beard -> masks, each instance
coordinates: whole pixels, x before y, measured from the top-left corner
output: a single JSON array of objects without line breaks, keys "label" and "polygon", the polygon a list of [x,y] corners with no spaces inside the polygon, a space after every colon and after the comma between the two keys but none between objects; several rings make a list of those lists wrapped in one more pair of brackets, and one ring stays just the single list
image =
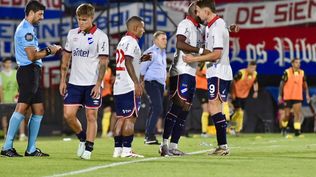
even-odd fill
[{"label": "beard", "polygon": [[40,20],[36,20],[38,21],[34,21],[33,24],[32,22],[33,26],[38,26],[40,24]]}]

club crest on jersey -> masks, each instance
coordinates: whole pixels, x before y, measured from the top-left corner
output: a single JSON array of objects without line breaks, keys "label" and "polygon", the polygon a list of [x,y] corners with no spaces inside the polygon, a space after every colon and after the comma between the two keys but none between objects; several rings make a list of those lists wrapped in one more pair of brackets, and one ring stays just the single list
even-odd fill
[{"label": "club crest on jersey", "polygon": [[33,39],[34,38],[32,33],[27,33],[25,36],[25,40],[28,41],[32,41]]},{"label": "club crest on jersey", "polygon": [[91,44],[94,42],[92,37],[88,37],[88,43]]},{"label": "club crest on jersey", "polygon": [[181,93],[184,93],[188,91],[188,85],[186,84],[182,84],[180,88]]},{"label": "club crest on jersey", "polygon": [[73,56],[88,57],[89,55],[89,50],[84,51],[84,50],[77,48],[74,50],[73,50],[72,54],[73,52]]}]

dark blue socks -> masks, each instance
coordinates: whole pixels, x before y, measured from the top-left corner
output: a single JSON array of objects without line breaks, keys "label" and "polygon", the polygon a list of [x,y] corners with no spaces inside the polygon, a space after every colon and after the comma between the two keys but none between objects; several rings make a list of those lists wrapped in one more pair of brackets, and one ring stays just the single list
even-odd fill
[{"label": "dark blue socks", "polygon": [[76,135],[80,141],[81,142],[85,142],[86,140],[86,132],[83,130],[77,134]]},{"label": "dark blue socks", "polygon": [[129,135],[131,136],[122,136],[123,142],[123,147],[128,147],[129,149],[132,145],[132,143],[134,136],[134,135]]},{"label": "dark blue socks", "polygon": [[183,110],[182,109],[181,107],[174,104],[173,103],[169,111],[166,116],[164,126],[163,139],[169,139],[169,137],[170,137],[174,127],[175,123],[176,123],[177,115],[179,115],[179,112]]},{"label": "dark blue socks", "polygon": [[121,136],[114,136],[114,146],[117,147],[123,147],[123,137]]},{"label": "dark blue socks", "polygon": [[211,116],[212,119],[215,125],[216,131],[216,133],[218,145],[222,145],[227,144],[226,134],[226,130],[227,124],[225,115],[220,112],[221,113],[216,113],[216,114]]},{"label": "dark blue socks", "polygon": [[186,111],[181,111],[176,120],[176,122],[173,128],[172,134],[170,142],[173,143],[179,144],[178,143],[180,138],[183,132],[185,125],[185,121],[188,114],[188,112]]}]

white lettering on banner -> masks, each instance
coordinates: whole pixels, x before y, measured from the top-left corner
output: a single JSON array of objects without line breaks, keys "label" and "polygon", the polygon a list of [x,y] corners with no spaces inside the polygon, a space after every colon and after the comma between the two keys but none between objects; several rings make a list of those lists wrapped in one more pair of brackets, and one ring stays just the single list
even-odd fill
[{"label": "white lettering on banner", "polygon": [[267,62],[267,52],[264,50],[265,44],[264,40],[262,43],[259,43],[255,45],[251,44],[248,44],[246,47],[247,58],[246,59],[247,61],[251,61],[253,60],[257,62],[259,64],[263,64]]},{"label": "white lettering on banner", "polygon": [[238,57],[238,56],[240,52],[240,47],[239,38],[231,37],[230,39],[230,43],[233,44],[229,47],[232,49],[231,52],[232,53],[231,62],[237,61],[236,62],[242,63],[245,61],[242,58]]},{"label": "white lettering on banner", "polygon": [[289,38],[282,38],[276,37],[272,39],[276,42],[275,49],[278,51],[279,55],[275,62],[276,63],[280,66],[285,66],[286,63],[290,63],[292,58],[301,58],[301,60],[307,63],[314,62],[316,62],[316,43],[312,44],[306,44],[306,39],[295,39],[297,40],[293,43]]},{"label": "white lettering on banner", "polygon": [[231,39],[230,37],[230,41],[232,45],[230,46],[232,55],[231,58],[231,62],[237,62],[242,63],[252,61],[256,61],[259,65],[259,63],[262,64],[266,63],[268,58],[268,53],[264,50],[265,46],[265,41],[261,42],[263,43],[253,44],[247,44],[246,47],[246,60],[243,60],[243,59],[239,57],[240,49],[239,38],[232,37]]},{"label": "white lettering on banner", "polygon": [[[298,38],[293,41],[286,37],[282,38],[278,37],[274,37],[273,39],[276,43],[274,46],[274,48],[278,53],[277,57],[274,63],[281,67],[285,66],[286,63],[291,63],[291,59],[296,58],[300,58],[302,62],[306,63],[310,63],[312,62],[316,63],[316,43],[311,44],[306,42],[306,38]],[[232,37],[230,40],[231,44],[231,62],[237,62],[242,63],[251,61],[255,61],[259,64],[264,64],[268,62],[268,53],[265,48],[267,41],[263,41],[259,43],[255,44],[246,44],[246,61],[239,57],[240,53],[240,49],[239,38]]]},{"label": "white lettering on banner", "polygon": [[292,0],[290,1],[277,1],[265,2],[243,3],[232,3],[219,6],[220,13],[228,24],[236,23],[242,28],[256,28],[277,27],[284,26],[301,24],[305,23],[316,22],[316,0]]}]

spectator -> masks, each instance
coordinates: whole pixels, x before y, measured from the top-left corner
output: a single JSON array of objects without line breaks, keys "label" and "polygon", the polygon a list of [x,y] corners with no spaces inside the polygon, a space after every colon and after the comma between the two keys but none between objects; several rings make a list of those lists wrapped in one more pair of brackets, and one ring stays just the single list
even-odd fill
[{"label": "spectator", "polygon": [[[4,136],[7,132],[8,121],[7,118],[9,117],[8,113],[14,112],[18,96],[18,84],[16,80],[16,75],[17,71],[16,70],[12,68],[12,63],[11,58],[7,57],[9,58],[4,58],[2,62],[3,64],[3,69],[0,73],[0,87],[2,87],[2,89],[0,89],[0,94],[2,99],[0,101],[2,109],[1,113],[3,113],[4,114],[1,120],[4,134]],[[25,124],[26,120],[24,120],[23,122],[22,120],[19,130],[19,140],[22,141],[26,140],[25,129]]]},{"label": "spectator", "polygon": [[189,64],[191,63],[207,61],[211,62],[211,66],[208,67],[207,70],[208,87],[209,109],[212,119],[215,125],[218,145],[218,147],[211,152],[210,155],[229,155],[229,150],[227,142],[226,131],[227,124],[226,117],[223,112],[222,108],[223,104],[227,99],[229,88],[230,83],[232,79],[232,72],[229,60],[229,33],[224,20],[219,17],[216,13],[215,2],[212,0],[201,0],[196,3],[196,13],[200,18],[203,21],[208,24],[205,30],[205,48],[213,52],[204,55],[196,56],[189,54],[183,57],[185,62]]}]

